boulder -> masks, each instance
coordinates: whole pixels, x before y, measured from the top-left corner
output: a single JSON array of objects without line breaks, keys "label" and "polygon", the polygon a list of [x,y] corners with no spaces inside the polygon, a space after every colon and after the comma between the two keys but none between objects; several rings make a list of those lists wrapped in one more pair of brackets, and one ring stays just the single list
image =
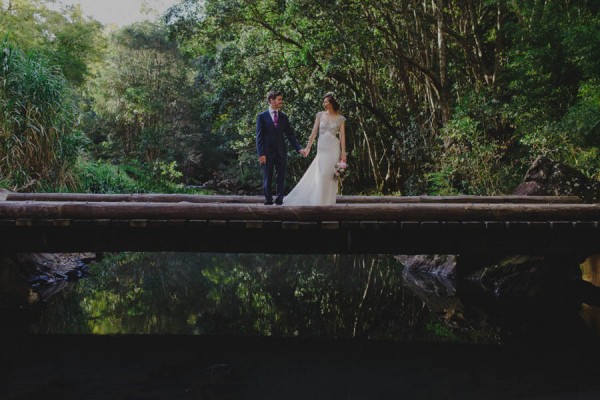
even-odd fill
[{"label": "boulder", "polygon": [[571,167],[555,161],[545,156],[539,156],[532,164],[525,175],[523,182],[514,190],[513,195],[542,195],[565,196],[578,196],[585,202],[594,203],[600,201],[600,182],[592,180],[579,171]]},{"label": "boulder", "polygon": [[421,273],[450,277],[455,275],[456,263],[456,256],[452,255],[398,255],[394,257],[404,265],[405,269]]},{"label": "boulder", "polygon": [[96,258],[93,253],[71,253],[67,254],[33,253],[14,253],[0,255],[0,302],[6,306],[19,306],[47,300],[53,295],[66,287],[69,282],[76,281],[87,273],[88,268],[86,263]]},{"label": "boulder", "polygon": [[469,280],[476,282],[487,292],[492,294],[498,299],[517,299],[519,301],[525,298],[535,298],[540,289],[543,273],[543,257],[527,256],[508,256],[505,258],[478,270],[469,276]]}]

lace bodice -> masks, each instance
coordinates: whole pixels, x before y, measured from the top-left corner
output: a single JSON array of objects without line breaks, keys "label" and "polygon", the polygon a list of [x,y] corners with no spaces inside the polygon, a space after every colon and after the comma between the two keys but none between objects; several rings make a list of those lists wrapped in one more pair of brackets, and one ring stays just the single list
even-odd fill
[{"label": "lace bodice", "polygon": [[328,134],[335,136],[339,135],[341,124],[345,121],[345,117],[340,114],[333,117],[329,116],[324,112],[319,112],[319,135]]}]

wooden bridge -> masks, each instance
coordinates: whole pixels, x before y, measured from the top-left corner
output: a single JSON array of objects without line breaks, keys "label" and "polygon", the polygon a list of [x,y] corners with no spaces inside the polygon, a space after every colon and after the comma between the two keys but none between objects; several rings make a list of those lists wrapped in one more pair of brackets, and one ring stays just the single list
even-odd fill
[{"label": "wooden bridge", "polygon": [[0,193],[0,252],[150,251],[246,252],[261,253],[334,253],[439,254],[526,254],[587,255],[600,253],[600,204],[583,204],[575,197],[503,196],[492,197],[464,196],[453,197],[340,196],[335,206],[265,206],[256,196],[214,196],[139,194],[121,195],[69,194],[26,194]]}]

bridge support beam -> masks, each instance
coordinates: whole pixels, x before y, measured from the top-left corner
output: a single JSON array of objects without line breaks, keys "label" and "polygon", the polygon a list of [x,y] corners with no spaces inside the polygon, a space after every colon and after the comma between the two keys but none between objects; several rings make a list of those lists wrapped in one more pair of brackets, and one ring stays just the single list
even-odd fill
[{"label": "bridge support beam", "polygon": [[485,224],[459,223],[341,223],[337,228],[321,223],[280,222],[234,221],[156,221],[132,220],[128,221],[64,221],[43,225],[20,221],[13,226],[0,226],[0,250],[15,252],[152,251],[236,252],[251,253],[304,253],[323,254],[327,253],[384,254],[472,254],[483,255],[506,254],[554,254],[558,255],[577,254],[588,255],[600,251],[600,229],[583,230],[573,227],[559,230],[536,228],[512,228],[508,225],[503,229],[485,229]]}]

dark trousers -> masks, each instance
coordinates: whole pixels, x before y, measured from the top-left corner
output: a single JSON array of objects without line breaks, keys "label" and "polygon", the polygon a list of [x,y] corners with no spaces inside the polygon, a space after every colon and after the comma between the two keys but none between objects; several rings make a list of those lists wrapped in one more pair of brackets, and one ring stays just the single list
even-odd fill
[{"label": "dark trousers", "polygon": [[276,175],[276,196],[275,203],[282,203],[284,195],[286,163],[286,159],[272,158],[267,157],[267,162],[261,166],[263,177],[263,189],[266,201],[267,202],[273,202],[273,196],[271,190],[274,170]]}]

